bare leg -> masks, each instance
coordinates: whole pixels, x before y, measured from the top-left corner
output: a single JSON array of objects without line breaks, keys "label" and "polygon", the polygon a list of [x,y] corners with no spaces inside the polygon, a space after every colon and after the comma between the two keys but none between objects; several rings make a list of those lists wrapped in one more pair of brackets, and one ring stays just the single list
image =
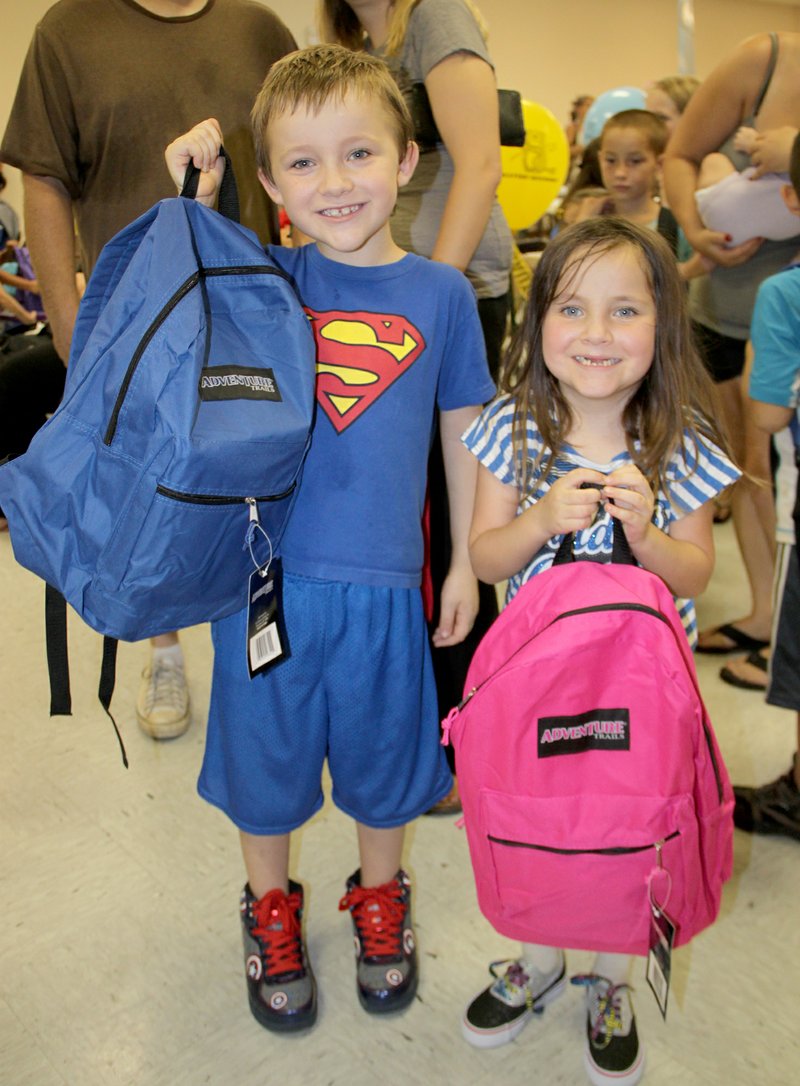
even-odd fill
[{"label": "bare leg", "polygon": [[629,955],[605,952],[596,955],[593,965],[593,972],[609,980],[614,984],[628,983],[633,958]]},{"label": "bare leg", "polygon": [[167,648],[172,646],[178,644],[178,633],[175,632],[158,635],[150,639],[152,648]]},{"label": "bare leg", "polygon": [[401,865],[405,831],[405,826],[383,829],[369,827],[357,822],[357,828],[361,873],[361,885],[368,888],[383,885],[392,881]]},{"label": "bare leg", "polygon": [[769,451],[770,445],[768,436],[746,424],[746,441],[745,470],[752,478],[744,478],[734,487],[733,504],[734,526],[750,586],[752,603],[750,615],[743,620],[745,630],[754,636],[765,640],[769,638],[772,612],[772,584],[774,575],[776,514],[770,479]]},{"label": "bare leg", "polygon": [[[770,487],[769,442],[765,435],[747,423],[741,401],[741,378],[737,377],[717,385],[723,419],[735,459],[753,476],[766,481],[764,486],[743,479],[734,486],[732,496],[734,525],[751,591],[751,611],[730,623],[755,639],[768,640],[770,636],[774,550],[775,511]],[[724,649],[725,637],[710,630],[700,634],[699,643],[701,647],[714,647],[718,642]]]},{"label": "bare leg", "polygon": [[255,898],[260,899],[270,890],[278,888],[288,893],[288,875],[290,844],[290,835],[253,835],[240,831],[240,841],[250,889]]}]

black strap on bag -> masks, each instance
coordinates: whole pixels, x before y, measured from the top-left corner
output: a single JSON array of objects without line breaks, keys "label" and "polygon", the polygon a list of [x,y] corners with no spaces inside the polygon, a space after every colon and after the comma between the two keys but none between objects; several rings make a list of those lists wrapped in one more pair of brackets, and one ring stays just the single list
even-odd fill
[{"label": "black strap on bag", "polygon": [[[71,715],[71,696],[67,640],[67,605],[64,596],[49,584],[45,585],[45,628],[47,660],[51,695],[50,716]],[[118,727],[110,709],[115,684],[116,660],[118,640],[104,635],[101,669],[98,692],[99,701],[112,723],[119,745],[124,767],[129,766],[126,750]]]},{"label": "black strap on bag", "polygon": [[[226,167],[221,181],[218,195],[217,210],[225,217],[237,223],[240,223],[240,209],[237,186],[232,165],[229,157],[226,153],[223,146],[220,146],[220,156],[226,159]],[[197,192],[201,172],[191,161],[186,170],[180,196],[186,198],[195,199]]]},{"label": "black strap on bag", "polygon": [[[516,91],[498,88],[498,109],[501,146],[521,147],[525,145],[526,134],[521,95]],[[418,82],[411,85],[410,109],[414,128],[414,140],[424,147],[430,147],[442,142],[432,111],[424,83]]]},{"label": "black strap on bag", "polygon": [[[613,519],[613,541],[610,562],[614,564],[627,565],[637,565],[620,520]],[[553,561],[553,566],[568,564],[579,560],[574,553],[574,533],[567,533],[563,537]],[[605,561],[605,559],[598,559],[598,561]]]}]

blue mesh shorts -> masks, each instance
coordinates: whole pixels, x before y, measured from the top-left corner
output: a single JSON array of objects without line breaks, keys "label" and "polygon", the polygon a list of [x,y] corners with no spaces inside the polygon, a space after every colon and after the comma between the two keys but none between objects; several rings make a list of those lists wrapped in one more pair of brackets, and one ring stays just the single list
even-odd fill
[{"label": "blue mesh shorts", "polygon": [[239,828],[254,835],[290,832],[308,820],[322,805],[321,774],[327,756],[335,805],[358,821],[377,829],[402,825],[417,817],[448,792],[452,782],[439,739],[437,701],[419,590],[376,587],[283,575],[283,609],[291,655],[265,673],[249,679],[245,650],[247,609],[213,624],[214,666],[205,754],[198,784],[200,796],[223,810]]}]

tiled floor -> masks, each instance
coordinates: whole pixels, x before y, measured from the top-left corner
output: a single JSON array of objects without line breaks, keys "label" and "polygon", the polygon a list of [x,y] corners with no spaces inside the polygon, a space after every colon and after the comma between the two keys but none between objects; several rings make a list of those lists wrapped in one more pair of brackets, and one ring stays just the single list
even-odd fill
[{"label": "tiled floor", "polygon": [[[100,640],[77,621],[71,624],[74,716],[50,720],[42,640],[42,585],[14,564],[8,534],[0,536],[0,598],[4,599],[0,677],[0,1078],[2,1086],[220,1086],[231,1083],[365,1086],[374,1082],[480,1086],[503,1082],[582,1084],[582,1006],[576,990],[532,1022],[515,1043],[496,1051],[474,1051],[459,1036],[462,1003],[487,981],[486,963],[514,949],[494,933],[476,910],[465,837],[450,820],[421,819],[410,834],[406,865],[417,881],[416,920],[424,974],[418,1001],[402,1016],[375,1021],[360,1010],[355,996],[349,919],[336,910],[345,878],[357,864],[352,827],[329,804],[297,838],[293,869],[307,887],[309,941],[322,996],[318,1025],[305,1036],[279,1038],[259,1028],[246,1009],[236,902],[242,878],[236,837],[224,818],[194,793],[209,689],[210,645],[205,627],[184,634],[196,718],[187,736],[158,746],[138,732],[132,707],[145,649],[122,647],[115,704],[132,765],[123,770],[111,728],[94,698]],[[640,970],[636,977],[638,1018],[648,1046],[649,1086],[789,1086],[800,1081],[800,976],[797,921],[800,892],[800,844],[737,835],[735,869],[717,925],[677,953],[669,1023],[664,1025]],[[785,770],[795,728],[790,714],[766,708],[758,694],[728,688],[717,679],[718,659],[698,658],[705,694],[733,779],[760,782]],[[719,563],[700,613],[705,623],[735,617],[743,591],[729,525],[718,530]],[[576,970],[588,964],[588,955],[574,954],[569,962]]]}]

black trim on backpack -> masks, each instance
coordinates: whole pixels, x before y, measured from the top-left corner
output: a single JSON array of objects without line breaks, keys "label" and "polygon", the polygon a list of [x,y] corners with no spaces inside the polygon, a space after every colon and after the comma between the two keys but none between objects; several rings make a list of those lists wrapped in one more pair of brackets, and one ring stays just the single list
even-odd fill
[{"label": "black trim on backpack", "polygon": [[[51,695],[50,716],[72,715],[67,636],[67,606],[65,598],[55,587],[45,583],[45,628],[46,652]],[[126,750],[118,727],[110,709],[115,683],[116,659],[118,643],[116,639],[107,636],[103,637],[103,649],[98,694],[98,698],[113,726],[121,752],[123,765],[127,769],[129,765]]]},{"label": "black trim on backpack", "polygon": [[[116,431],[120,412],[139,363],[152,338],[174,309],[196,286],[200,285],[205,295],[204,279],[208,277],[256,274],[269,276],[274,275],[289,281],[289,277],[279,269],[262,266],[236,266],[232,267],[209,268],[203,267],[189,276],[167,302],[148,328],[138,345],[132,357],[119,391],[103,440],[104,444],[108,446],[112,444]],[[210,345],[210,335],[206,342]]]}]

